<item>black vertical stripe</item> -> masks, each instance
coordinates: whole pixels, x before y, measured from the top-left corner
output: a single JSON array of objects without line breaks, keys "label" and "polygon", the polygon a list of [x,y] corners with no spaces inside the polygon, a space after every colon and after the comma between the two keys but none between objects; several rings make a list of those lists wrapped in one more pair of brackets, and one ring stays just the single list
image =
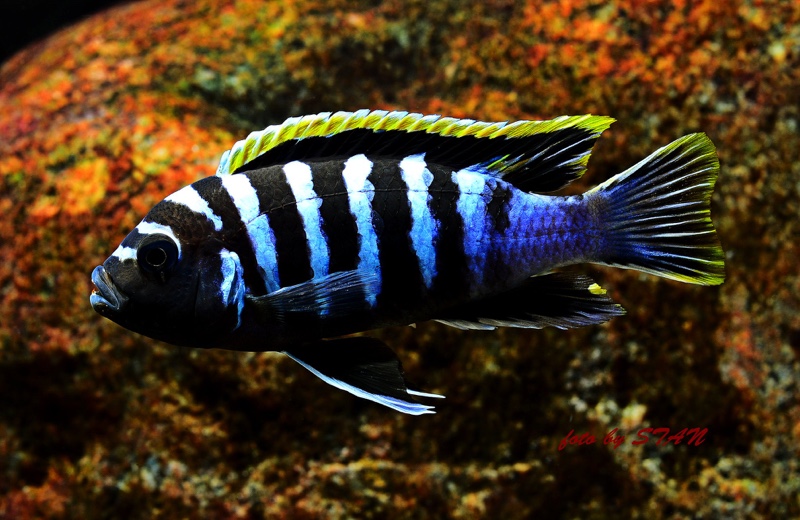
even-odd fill
[{"label": "black vertical stripe", "polygon": [[211,209],[222,221],[222,229],[221,236],[224,247],[238,255],[243,270],[245,284],[254,295],[261,295],[266,293],[266,286],[259,273],[254,249],[247,233],[246,227],[233,200],[227,190],[223,185],[221,177],[213,176],[201,180],[194,184],[195,189],[208,204]]},{"label": "black vertical stripe", "polygon": [[433,218],[439,222],[439,230],[438,239],[435,244],[437,274],[433,281],[432,292],[439,301],[457,303],[468,296],[468,282],[470,275],[463,244],[464,238],[464,223],[457,210],[457,203],[460,193],[458,185],[452,181],[452,170],[435,164],[428,164],[428,168],[433,174],[433,180],[429,189],[430,198],[429,205]]},{"label": "black vertical stripe", "polygon": [[415,250],[410,235],[412,220],[406,185],[402,178],[398,160],[376,160],[368,180],[374,187],[375,193],[372,203],[374,229],[378,238],[379,258],[381,266],[382,284],[379,300],[407,310],[409,306],[419,303],[424,284]]},{"label": "black vertical stripe", "polygon": [[248,172],[251,184],[258,194],[260,211],[268,215],[269,224],[275,236],[275,245],[281,288],[307,281],[313,277],[307,240],[302,218],[297,209],[296,201],[284,173],[282,166],[273,166]]},{"label": "black vertical stripe", "polygon": [[492,221],[492,229],[494,234],[499,235],[503,235],[510,224],[508,215],[509,203],[512,195],[511,186],[503,181],[496,181],[493,186],[491,199],[487,205],[487,212]]},{"label": "black vertical stripe", "polygon": [[487,205],[487,214],[491,220],[492,238],[492,244],[487,250],[487,258],[484,283],[488,285],[503,285],[513,277],[513,265],[508,264],[513,257],[507,253],[507,245],[503,244],[506,231],[510,225],[509,212],[511,208],[511,201],[514,195],[514,187],[500,180],[493,183],[491,199]]},{"label": "black vertical stripe", "polygon": [[313,186],[315,193],[322,198],[320,213],[322,229],[328,240],[329,254],[329,272],[333,272],[353,270],[358,267],[359,256],[359,238],[355,219],[350,210],[346,186],[343,179],[344,161],[340,160],[310,163],[313,175]]}]

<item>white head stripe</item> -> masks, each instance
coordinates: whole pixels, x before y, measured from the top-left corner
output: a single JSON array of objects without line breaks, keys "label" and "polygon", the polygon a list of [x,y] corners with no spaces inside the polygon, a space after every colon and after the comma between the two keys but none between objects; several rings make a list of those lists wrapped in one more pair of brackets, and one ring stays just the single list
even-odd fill
[{"label": "white head stripe", "polygon": [[191,184],[179,190],[168,196],[165,200],[178,204],[184,205],[192,211],[203,215],[213,223],[216,231],[222,230],[222,221],[220,217],[216,215],[210,207],[208,203],[196,190]]},{"label": "white head stripe", "polygon": [[156,233],[165,235],[171,238],[176,244],[178,252],[178,257],[181,258],[181,243],[176,236],[170,227],[158,223],[142,221],[135,227],[138,233],[143,235],[156,234]]},{"label": "white head stripe", "polygon": [[125,246],[120,245],[112,254],[111,256],[115,257],[121,262],[128,260],[135,260],[137,256],[137,252],[136,249]]}]

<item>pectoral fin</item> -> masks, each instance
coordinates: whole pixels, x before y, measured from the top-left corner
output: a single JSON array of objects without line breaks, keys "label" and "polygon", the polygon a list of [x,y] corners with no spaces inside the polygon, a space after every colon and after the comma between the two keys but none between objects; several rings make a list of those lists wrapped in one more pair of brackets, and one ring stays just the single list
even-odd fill
[{"label": "pectoral fin", "polygon": [[327,319],[338,318],[369,309],[367,295],[374,294],[374,287],[379,281],[376,274],[355,270],[335,273],[292,286],[282,288],[269,294],[255,297],[247,296],[247,301],[255,311],[255,315],[261,324],[284,323],[290,320]]},{"label": "pectoral fin", "polygon": [[443,398],[442,395],[419,392],[408,389],[404,378],[400,361],[392,350],[380,341],[373,338],[359,337],[333,340],[325,340],[287,350],[286,354],[327,383],[362,398],[370,400],[407,414],[418,415],[434,412],[432,406],[420,404],[412,400],[411,396]]},{"label": "pectoral fin", "polygon": [[436,321],[461,329],[491,330],[497,327],[539,328],[550,326],[563,329],[601,323],[624,313],[623,308],[606,295],[606,291],[601,288],[587,276],[569,273],[552,273],[529,278],[522,286],[499,295],[481,300],[453,309],[442,315],[436,317]]}]

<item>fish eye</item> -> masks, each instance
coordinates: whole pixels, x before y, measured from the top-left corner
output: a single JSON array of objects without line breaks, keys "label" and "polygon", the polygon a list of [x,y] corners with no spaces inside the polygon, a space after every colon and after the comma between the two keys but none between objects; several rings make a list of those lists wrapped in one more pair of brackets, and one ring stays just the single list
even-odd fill
[{"label": "fish eye", "polygon": [[138,264],[142,270],[149,274],[159,275],[163,280],[166,273],[177,263],[178,257],[178,250],[177,246],[173,240],[165,235],[157,234],[153,234],[145,238],[137,250],[137,260]]}]

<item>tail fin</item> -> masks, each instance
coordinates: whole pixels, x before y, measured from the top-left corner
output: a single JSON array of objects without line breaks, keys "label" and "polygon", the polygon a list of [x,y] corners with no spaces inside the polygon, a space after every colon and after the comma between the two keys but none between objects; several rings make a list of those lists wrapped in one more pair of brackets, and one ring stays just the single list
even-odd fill
[{"label": "tail fin", "polygon": [[705,285],[717,285],[724,281],[724,255],[710,217],[710,199],[720,168],[714,145],[705,134],[699,133],[685,136],[659,149],[637,164],[586,193],[596,201],[605,230],[602,263],[631,268],[679,281]]}]

